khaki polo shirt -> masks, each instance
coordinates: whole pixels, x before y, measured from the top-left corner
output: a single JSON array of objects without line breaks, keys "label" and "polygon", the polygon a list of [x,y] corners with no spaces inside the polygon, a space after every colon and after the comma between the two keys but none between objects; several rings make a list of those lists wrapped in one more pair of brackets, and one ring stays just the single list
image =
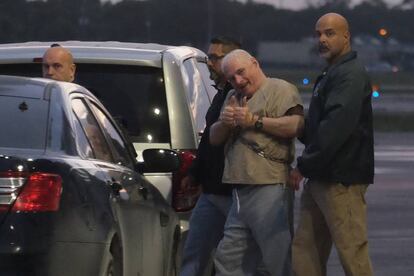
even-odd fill
[{"label": "khaki polo shirt", "polygon": [[[225,146],[225,165],[222,182],[232,184],[267,184],[286,183],[288,176],[288,169],[290,164],[294,158],[294,139],[288,139],[273,136],[262,131],[257,131],[253,129],[245,130],[236,129],[232,133]],[[284,116],[289,109],[299,105],[303,106],[297,88],[293,85],[281,79],[267,78],[265,82],[253,96],[246,102],[251,113],[265,117],[275,118]],[[245,142],[247,140],[256,144],[267,155],[278,161],[271,160],[260,155],[249,147]],[[234,89],[227,94],[226,103],[231,96],[235,94]],[[244,138],[244,143],[240,137],[241,134]]]}]

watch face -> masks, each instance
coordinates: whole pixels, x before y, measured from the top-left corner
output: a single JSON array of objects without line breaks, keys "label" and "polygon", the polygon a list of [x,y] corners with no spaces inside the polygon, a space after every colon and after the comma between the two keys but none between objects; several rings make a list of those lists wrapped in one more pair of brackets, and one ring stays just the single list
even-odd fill
[{"label": "watch face", "polygon": [[255,129],[259,130],[263,128],[263,123],[261,119],[259,119],[255,122],[254,127],[255,125]]}]

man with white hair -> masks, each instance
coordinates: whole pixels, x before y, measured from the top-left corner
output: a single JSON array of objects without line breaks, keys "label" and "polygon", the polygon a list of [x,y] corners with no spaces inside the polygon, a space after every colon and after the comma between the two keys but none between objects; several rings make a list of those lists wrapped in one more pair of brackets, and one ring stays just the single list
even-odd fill
[{"label": "man with white hair", "polygon": [[266,269],[272,275],[285,276],[291,273],[291,228],[290,203],[292,192],[287,183],[290,164],[294,158],[294,138],[300,134],[304,124],[302,103],[296,87],[284,80],[266,77],[257,60],[244,50],[234,50],[223,58],[222,67],[225,76],[234,89],[229,92],[219,120],[211,126],[210,141],[213,145],[225,144],[225,166],[222,182],[234,185],[232,206],[225,225],[224,236],[218,245],[215,261],[217,275],[254,275],[258,262],[262,259]]}]

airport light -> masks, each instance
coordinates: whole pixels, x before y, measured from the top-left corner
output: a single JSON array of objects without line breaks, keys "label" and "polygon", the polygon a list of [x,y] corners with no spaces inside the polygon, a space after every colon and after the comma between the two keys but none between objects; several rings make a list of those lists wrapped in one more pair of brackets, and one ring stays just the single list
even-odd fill
[{"label": "airport light", "polygon": [[378,34],[382,37],[386,37],[388,34],[388,30],[384,28],[380,28],[378,31]]},{"label": "airport light", "polygon": [[372,97],[375,98],[379,98],[380,96],[379,90],[379,86],[375,84],[373,85],[372,86]]}]

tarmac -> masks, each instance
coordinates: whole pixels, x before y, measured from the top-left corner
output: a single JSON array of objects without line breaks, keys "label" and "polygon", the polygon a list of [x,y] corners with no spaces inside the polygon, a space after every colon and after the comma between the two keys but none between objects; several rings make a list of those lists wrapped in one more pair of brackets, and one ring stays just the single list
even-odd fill
[{"label": "tarmac", "polygon": [[[366,195],[368,210],[368,236],[370,254],[375,276],[414,276],[414,187],[413,183],[414,175],[414,132],[393,132],[391,133],[375,133],[375,182],[369,188]],[[328,264],[328,276],[334,276],[345,275],[335,250],[333,248]],[[300,191],[296,195],[295,210],[299,208]],[[299,144],[298,152],[300,153],[302,148]]]}]

